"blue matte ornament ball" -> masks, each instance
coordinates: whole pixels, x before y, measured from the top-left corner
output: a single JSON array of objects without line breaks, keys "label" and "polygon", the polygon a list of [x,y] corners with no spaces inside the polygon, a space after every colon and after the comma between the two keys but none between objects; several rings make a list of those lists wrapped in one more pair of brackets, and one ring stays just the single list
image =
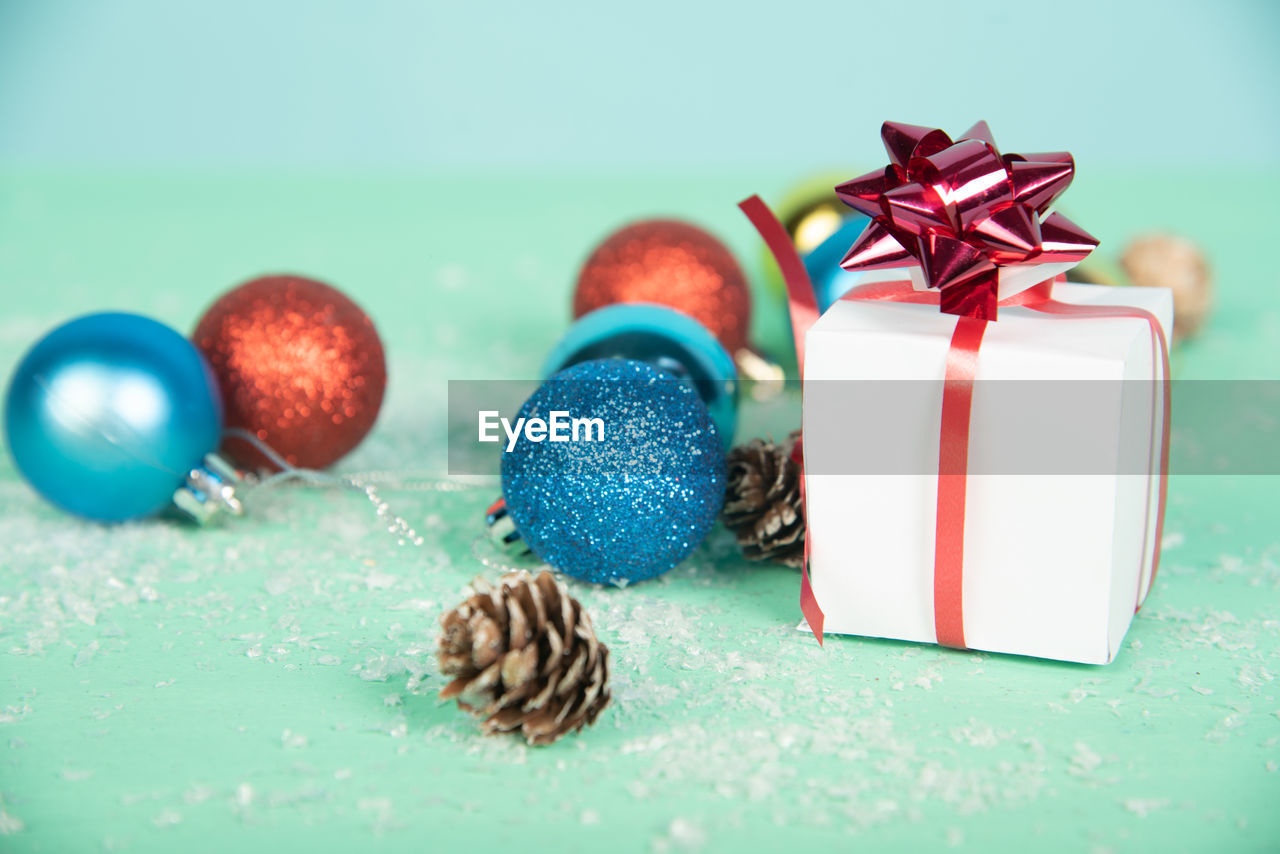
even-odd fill
[{"label": "blue matte ornament ball", "polygon": [[65,511],[96,521],[117,522],[154,515],[166,508],[189,472],[220,443],[222,408],[214,377],[202,356],[184,336],[160,322],[128,313],[100,313],[77,318],[51,331],[26,354],[11,377],[5,400],[4,425],[9,451],[19,471],[37,492]]},{"label": "blue matte ornament ball", "polygon": [[725,487],[725,453],[715,425],[695,390],[686,382],[644,362],[616,358],[585,361],[552,375],[524,404],[518,418],[548,420],[553,412],[565,412],[569,418],[599,418],[603,424],[603,439],[587,441],[585,429],[569,441],[530,441],[526,431],[512,450],[504,451],[501,466],[503,493],[510,516],[523,539],[538,557],[567,574],[586,581],[621,585],[654,577],[674,567],[698,546],[715,523],[723,503]]},{"label": "blue matte ornament ball", "polygon": [[870,222],[869,218],[859,213],[853,212],[846,218],[838,229],[804,257],[803,261],[812,282],[819,311],[823,313],[861,280],[861,274],[844,270],[839,263]]}]

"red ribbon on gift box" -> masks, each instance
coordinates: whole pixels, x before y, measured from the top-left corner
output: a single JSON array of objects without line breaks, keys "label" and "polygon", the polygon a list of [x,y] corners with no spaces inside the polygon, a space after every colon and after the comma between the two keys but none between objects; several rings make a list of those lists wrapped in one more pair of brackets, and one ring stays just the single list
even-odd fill
[{"label": "red ribbon on gift box", "polygon": [[[1002,300],[998,293],[1000,267],[1080,261],[1098,242],[1057,212],[1040,218],[1070,183],[1075,168],[1070,154],[999,155],[987,125],[981,121],[954,143],[942,130],[886,122],[881,131],[891,162],[885,169],[840,185],[835,191],[847,203],[873,219],[841,263],[850,270],[895,268],[920,263],[930,290],[916,291],[909,281],[877,282],[854,288],[841,299],[933,304],[959,318],[948,349],[941,414],[934,569],[935,632],[940,644],[964,649],[963,589],[965,511],[971,402],[982,338],[988,322],[996,320],[998,306],[1020,306],[1060,318],[1137,318],[1149,323],[1162,386],[1152,400],[1152,427],[1155,440],[1157,396],[1162,401],[1157,509],[1154,531],[1144,530],[1143,562],[1153,532],[1152,584],[1158,567],[1166,504],[1171,404],[1167,340],[1157,317],[1139,307],[1068,304],[1052,298],[1053,284],[1064,277],[1047,280]],[[805,332],[819,317],[812,285],[789,235],[761,199],[754,195],[740,204],[777,261],[787,287],[798,364],[803,378]],[[800,609],[821,644],[823,614],[813,593],[808,571],[812,532],[807,529]],[[1142,604],[1141,570],[1134,610]]]}]

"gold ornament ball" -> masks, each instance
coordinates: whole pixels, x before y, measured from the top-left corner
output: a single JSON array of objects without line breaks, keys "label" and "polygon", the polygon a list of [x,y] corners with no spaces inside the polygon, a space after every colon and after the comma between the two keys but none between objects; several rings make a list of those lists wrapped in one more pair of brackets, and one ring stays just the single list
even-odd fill
[{"label": "gold ornament ball", "polygon": [[[802,257],[814,249],[837,231],[848,217],[857,214],[836,197],[834,188],[858,172],[852,171],[848,174],[831,172],[811,176],[792,187],[777,205],[776,213]],[[780,302],[785,301],[786,287],[772,254],[765,247],[760,255],[766,289],[771,297]]]},{"label": "gold ornament ball", "polygon": [[1149,234],[1133,239],[1127,246],[1120,260],[1121,265],[1132,283],[1137,286],[1166,287],[1172,289],[1174,304],[1174,340],[1184,339],[1196,333],[1212,310],[1214,294],[1212,273],[1202,250],[1190,240],[1171,234]]}]

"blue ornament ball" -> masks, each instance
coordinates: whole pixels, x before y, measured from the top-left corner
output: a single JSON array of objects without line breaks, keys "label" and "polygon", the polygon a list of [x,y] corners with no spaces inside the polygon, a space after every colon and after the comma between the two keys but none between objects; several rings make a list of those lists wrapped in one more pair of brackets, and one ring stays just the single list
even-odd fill
[{"label": "blue ornament ball", "polygon": [[553,412],[568,413],[560,419],[601,419],[603,436],[586,424],[575,441],[570,428],[561,426],[560,435],[570,435],[569,441],[530,441],[528,427],[512,449],[504,452],[501,463],[503,493],[510,516],[525,542],[539,558],[571,576],[595,583],[625,584],[651,578],[671,569],[697,547],[714,524],[723,505],[726,478],[725,453],[715,425],[695,390],[687,383],[644,362],[621,359],[599,359],[579,363],[553,375],[523,404],[518,418],[551,421]]},{"label": "blue ornament ball", "polygon": [[621,358],[645,362],[689,381],[706,407],[726,448],[730,447],[736,426],[738,399],[737,368],[732,358],[717,338],[695,318],[668,306],[646,303],[618,303],[594,310],[578,318],[557,344],[544,365],[544,377],[580,362],[604,358]]},{"label": "blue ornament ball", "polygon": [[819,312],[823,313],[850,289],[860,281],[861,274],[844,270],[839,263],[870,222],[869,218],[859,213],[851,212],[838,229],[804,257],[803,261],[813,285]]},{"label": "blue ornament ball", "polygon": [[164,509],[191,469],[218,446],[222,428],[222,405],[212,372],[194,346],[178,332],[155,320],[127,313],[100,313],[77,318],[51,331],[26,354],[11,377],[5,400],[4,424],[9,451],[19,471],[37,492],[65,511],[94,520],[114,522],[154,515]]}]

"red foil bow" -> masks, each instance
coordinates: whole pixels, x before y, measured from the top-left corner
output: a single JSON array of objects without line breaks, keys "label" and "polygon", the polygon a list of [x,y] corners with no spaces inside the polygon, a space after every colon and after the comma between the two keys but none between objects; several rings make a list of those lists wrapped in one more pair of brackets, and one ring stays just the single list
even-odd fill
[{"label": "red foil bow", "polygon": [[939,290],[941,311],[984,321],[997,319],[999,267],[1081,261],[1099,242],[1061,213],[1045,213],[1071,182],[1075,164],[1069,152],[1000,155],[986,122],[978,122],[954,142],[943,130],[885,121],[880,132],[891,161],[886,168],[839,185],[835,192],[845,203],[873,219],[840,264],[847,270],[883,269],[919,263],[929,287]]}]

